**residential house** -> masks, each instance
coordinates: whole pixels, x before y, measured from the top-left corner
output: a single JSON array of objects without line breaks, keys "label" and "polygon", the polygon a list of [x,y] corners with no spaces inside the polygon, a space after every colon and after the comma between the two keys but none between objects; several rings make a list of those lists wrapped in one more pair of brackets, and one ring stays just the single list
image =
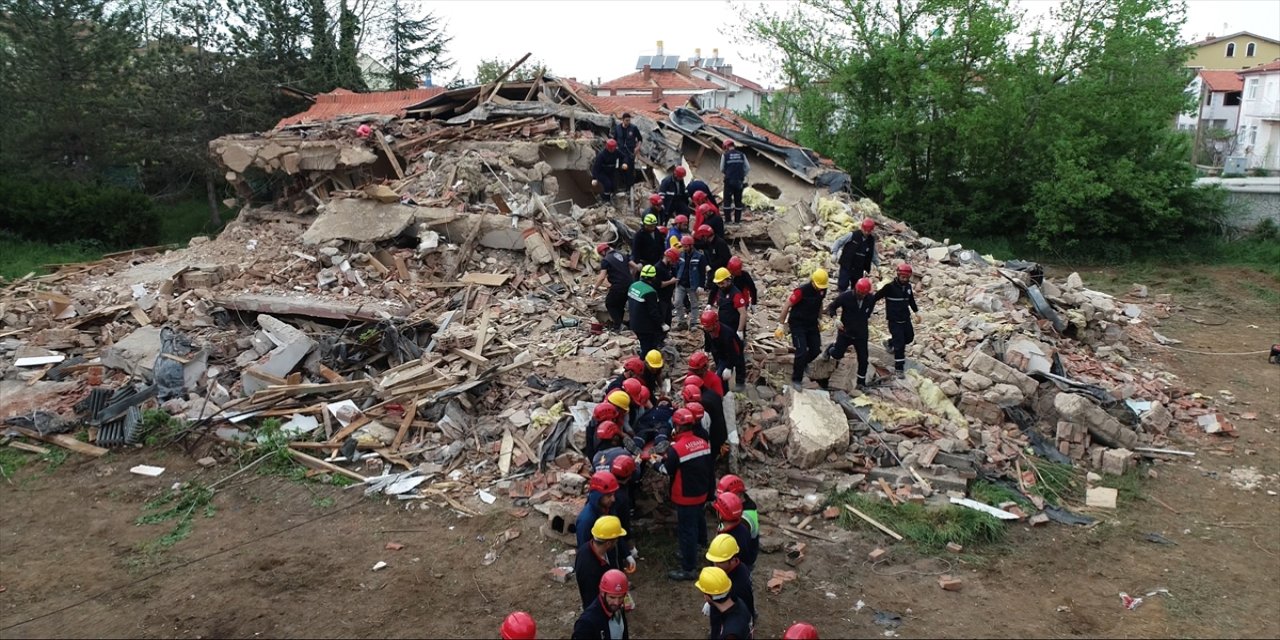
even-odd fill
[{"label": "residential house", "polygon": [[1245,69],[1280,58],[1280,41],[1244,31],[1221,37],[1209,36],[1205,39],[1192,44],[1192,55],[1186,65],[1191,68],[1212,70]]},{"label": "residential house", "polygon": [[677,56],[668,56],[664,54],[662,41],[657,41],[656,55],[640,57],[635,65],[637,72],[599,84],[594,91],[596,96],[609,97],[649,96],[651,102],[658,104],[675,100],[679,103],[694,96],[702,108],[716,109],[725,108],[734,111],[759,113],[765,93],[765,88],[753,81],[734,74],[732,66],[719,57],[718,49],[713,50],[713,58],[703,58],[698,48],[695,56],[683,61]]},{"label": "residential house", "polygon": [[1271,170],[1280,170],[1280,60],[1276,60],[1238,73],[1243,79],[1243,90],[1237,134],[1237,149],[1246,159],[1246,166],[1251,169],[1256,168]]},{"label": "residential house", "polygon": [[703,99],[705,106],[713,108],[726,108],[736,112],[760,113],[763,101],[767,94],[766,89],[756,82],[734,74],[732,65],[726,64],[724,59],[719,56],[719,50],[714,48],[711,58],[704,58],[700,49],[695,49],[695,56],[686,60],[691,75],[717,84],[720,88]]},{"label": "residential house", "polygon": [[1188,86],[1188,93],[1197,97],[1197,106],[1193,111],[1179,115],[1177,125],[1179,130],[1194,130],[1198,127],[1207,130],[1221,130],[1234,132],[1237,128],[1244,82],[1235,70],[1200,70]]}]

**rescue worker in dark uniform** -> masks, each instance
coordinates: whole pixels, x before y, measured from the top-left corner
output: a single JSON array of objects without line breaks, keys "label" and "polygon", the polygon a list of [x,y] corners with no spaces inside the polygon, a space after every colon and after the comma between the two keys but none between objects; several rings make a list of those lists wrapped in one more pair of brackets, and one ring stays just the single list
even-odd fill
[{"label": "rescue worker in dark uniform", "polygon": [[606,141],[604,150],[596,154],[592,167],[592,185],[601,187],[600,201],[606,203],[611,202],[615,191],[624,190],[629,186],[629,182],[624,182],[624,177],[630,170],[630,166],[625,157],[620,151],[616,140],[611,139]]},{"label": "rescue worker in dark uniform", "polygon": [[571,637],[574,640],[629,640],[629,631],[626,618],[627,605],[626,601],[629,590],[629,582],[627,576],[621,571],[615,569],[605,572],[598,585],[598,596],[587,606],[574,625]]},{"label": "rescue worker in dark uniform", "polygon": [[906,363],[905,347],[914,341],[914,332],[911,316],[912,311],[918,313],[918,308],[911,285],[913,270],[909,264],[904,263],[897,265],[897,278],[880,288],[874,295],[874,301],[885,300],[886,316],[891,338],[890,345],[893,349],[895,370],[899,378],[903,377]]},{"label": "rescue worker in dark uniform", "polygon": [[613,139],[617,141],[619,146],[619,151],[623,156],[630,168],[626,173],[624,182],[619,186],[620,190],[625,190],[635,183],[636,160],[643,137],[637,127],[632,124],[632,118],[630,113],[623,113],[620,122],[615,125],[612,132]]},{"label": "rescue worker in dark uniform", "polygon": [[633,236],[631,261],[637,268],[641,265],[654,265],[662,259],[663,252],[666,248],[665,234],[658,231],[658,217],[652,214],[646,214],[642,220],[642,228]]},{"label": "rescue worker in dark uniform", "polygon": [[693,212],[689,202],[689,192],[685,184],[684,179],[687,173],[684,166],[676,166],[671,173],[660,182],[658,190],[663,199],[664,209],[672,215],[688,215]]},{"label": "rescue worker in dark uniform", "polygon": [[637,356],[630,356],[624,361],[622,373],[613,379],[605,388],[606,393],[615,389],[621,388],[626,379],[641,376],[644,372],[644,361]]},{"label": "rescue worker in dark uniform", "polygon": [[[706,259],[705,262],[708,274],[713,275],[721,268],[727,268],[728,262],[732,256],[730,248],[724,238],[715,235],[714,229],[707,225],[701,225],[694,230],[695,246],[702,250]],[[714,291],[715,285],[709,277],[704,284],[709,291]]]},{"label": "rescue worker in dark uniform", "polygon": [[722,267],[715,270],[712,280],[715,286],[708,295],[708,306],[716,308],[719,314],[720,321],[729,326],[737,333],[739,338],[745,340],[745,330],[747,322],[749,302],[748,296],[734,286],[731,275],[728,269]]},{"label": "rescue worker in dark uniform", "polygon": [[735,144],[732,140],[725,140],[723,144],[723,153],[720,164],[720,169],[724,178],[724,198],[725,213],[727,221],[740,224],[744,207],[742,197],[750,167],[747,157],[741,150],[736,149]]},{"label": "rescue worker in dark uniform", "polygon": [[653,350],[660,350],[663,345],[667,328],[663,321],[662,307],[656,287],[657,281],[657,271],[654,265],[646,264],[641,268],[639,280],[631,284],[627,294],[630,326],[639,341],[639,353],[643,354]]},{"label": "rescue worker in dark uniform", "polygon": [[854,280],[871,273],[876,253],[876,239],[873,233],[875,226],[874,220],[867,218],[861,222],[860,228],[837,240],[832,250],[836,253],[839,266],[837,288],[840,293],[846,291]]},{"label": "rescue worker in dark uniform", "polygon": [[734,537],[726,533],[722,533],[715,536],[708,547],[706,558],[713,563],[715,567],[722,569],[731,580],[732,586],[730,593],[731,597],[741,600],[751,614],[753,623],[758,619],[758,613],[755,607],[754,593],[751,581],[752,571],[742,560],[740,556],[741,550]]},{"label": "rescue worker in dark uniform", "polygon": [[701,220],[700,225],[706,225],[711,227],[718,238],[724,239],[726,232],[725,221],[716,206],[709,203],[705,203],[698,206],[697,213]]},{"label": "rescue worker in dark uniform", "polygon": [[739,599],[731,596],[732,582],[726,573],[718,567],[705,567],[701,572],[695,585],[704,595],[710,622],[710,632],[708,636],[709,640],[748,639],[752,637],[752,621],[751,614],[746,605]]},{"label": "rescue worker in dark uniform", "polygon": [[857,359],[857,387],[862,388],[866,386],[866,376],[868,368],[868,342],[869,332],[868,323],[875,306],[875,299],[872,295],[872,283],[870,279],[863,277],[856,282],[852,291],[847,290],[839,294],[827,307],[828,316],[838,317],[836,340],[824,352],[827,357],[839,360],[843,358],[849,347],[853,346]]},{"label": "rescue worker in dark uniform", "polygon": [[597,252],[602,258],[599,274],[593,287],[593,291],[607,280],[609,287],[605,299],[605,306],[609,314],[613,331],[621,332],[623,328],[624,315],[626,310],[628,289],[634,280],[629,260],[619,252],[613,249],[608,244],[602,243],[597,246]]},{"label": "rescue worker in dark uniform", "polygon": [[662,198],[658,193],[654,193],[649,196],[649,205],[645,212],[646,216],[651,214],[656,217],[659,225],[666,225],[668,218],[668,214],[663,204]]},{"label": "rescue worker in dark uniform", "polygon": [[714,469],[714,455],[708,442],[693,433],[694,417],[688,409],[683,408],[676,411],[673,417],[674,439],[661,461],[659,469],[670,478],[670,498],[676,509],[677,517],[677,537],[681,569],[670,571],[668,577],[674,580],[693,580],[697,577],[694,571],[698,563],[697,552],[699,539],[706,539],[706,526],[704,506],[712,487],[710,482]]},{"label": "rescue worker in dark uniform", "polygon": [[606,515],[600,517],[592,524],[587,540],[578,547],[575,559],[574,571],[583,609],[587,608],[598,594],[599,581],[607,571],[620,569],[619,562],[620,557],[617,543],[626,533],[616,515]]},{"label": "rescue worker in dark uniform", "polygon": [[737,256],[732,256],[727,264],[727,268],[732,276],[733,281],[733,285],[746,295],[748,299],[749,306],[753,307],[758,305],[758,291],[753,278],[750,273],[745,270],[741,258]]},{"label": "rescue worker in dark uniform", "polygon": [[675,249],[669,248],[663,253],[663,259],[656,264],[657,278],[659,297],[663,311],[664,324],[670,326],[672,322],[674,298],[678,283],[677,270],[681,252]]},{"label": "rescue worker in dark uniform", "polygon": [[795,353],[792,375],[792,386],[796,389],[801,389],[806,368],[810,362],[821,355],[821,337],[819,323],[823,308],[823,303],[829,283],[827,272],[823,269],[817,269],[812,274],[809,282],[794,290],[781,311],[780,324],[774,335],[781,340],[785,334],[784,323],[790,330]]},{"label": "rescue worker in dark uniform", "polygon": [[752,570],[758,555],[758,539],[752,537],[749,522],[743,520],[744,506],[740,498],[732,492],[720,492],[713,505],[721,521],[718,531],[732,536],[738,544],[742,557],[743,562],[747,564],[748,568]]},{"label": "rescue worker in dark uniform", "polygon": [[[715,195],[707,183],[699,179],[695,179],[689,182],[687,186],[688,192],[695,207],[704,201],[716,206],[718,205]],[[704,193],[700,198],[697,193]]]},{"label": "rescue worker in dark uniform", "polygon": [[736,378],[736,388],[740,391],[744,389],[746,380],[745,345],[743,338],[739,336],[734,327],[724,324],[715,310],[703,311],[700,317],[700,324],[704,332],[704,350],[711,354],[717,374],[723,379],[729,369],[734,369]]}]

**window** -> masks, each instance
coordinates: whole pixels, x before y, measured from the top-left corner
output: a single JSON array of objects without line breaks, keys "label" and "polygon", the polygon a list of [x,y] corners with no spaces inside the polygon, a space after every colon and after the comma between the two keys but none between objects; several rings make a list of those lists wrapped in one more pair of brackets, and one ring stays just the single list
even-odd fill
[{"label": "window", "polygon": [[1235,57],[1236,46],[1235,43],[1227,43],[1224,57],[1231,58]]},{"label": "window", "polygon": [[1253,100],[1257,99],[1260,82],[1260,78],[1249,78],[1246,84],[1246,99]]},{"label": "window", "polygon": [[1205,106],[1212,106],[1213,98],[1213,92],[1209,91],[1211,92],[1206,92]]},{"label": "window", "polygon": [[1258,129],[1257,125],[1252,125],[1249,130],[1249,135],[1247,144],[1251,146],[1256,143]]},{"label": "window", "polygon": [[1224,94],[1223,101],[1223,106],[1240,106],[1241,102],[1241,92],[1229,92]]},{"label": "window", "polygon": [[1246,45],[1246,57],[1254,57],[1256,53],[1256,43],[1251,42]]}]

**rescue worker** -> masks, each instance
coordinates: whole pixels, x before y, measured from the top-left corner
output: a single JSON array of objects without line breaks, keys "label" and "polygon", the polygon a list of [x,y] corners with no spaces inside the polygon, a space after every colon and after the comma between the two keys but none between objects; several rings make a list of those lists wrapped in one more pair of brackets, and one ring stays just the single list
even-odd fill
[{"label": "rescue worker", "polygon": [[620,151],[616,140],[611,139],[606,141],[604,150],[596,154],[592,167],[592,187],[601,187],[600,202],[605,203],[611,203],[615,191],[623,190],[629,187],[629,182],[624,182],[624,178],[630,171],[630,166],[625,157]]},{"label": "rescue worker", "polygon": [[628,578],[624,573],[615,569],[607,571],[600,579],[597,590],[598,594],[575,622],[571,636],[572,640],[626,640],[630,637],[626,619],[626,600],[629,590]]},{"label": "rescue worker", "polygon": [[875,226],[874,220],[867,218],[861,221],[860,228],[840,238],[833,244],[833,253],[837,258],[839,266],[837,289],[842,292],[848,289],[853,281],[870,273],[876,258],[875,245],[877,240],[873,234]]},{"label": "rescue worker", "polygon": [[701,307],[700,290],[704,285],[706,273],[705,256],[701,250],[697,248],[691,235],[685,235],[681,239],[683,249],[676,270],[677,286],[673,302],[676,318],[680,320],[680,325],[687,329],[694,329],[694,316]]},{"label": "rescue worker", "polygon": [[893,351],[895,370],[899,378],[903,377],[906,362],[905,347],[914,341],[914,332],[911,316],[912,311],[918,313],[918,307],[912,290],[911,279],[913,272],[911,265],[905,262],[896,266],[897,278],[880,288],[874,295],[873,302],[885,299],[886,316],[891,337],[890,342]]},{"label": "rescue worker", "polygon": [[643,374],[644,370],[644,361],[637,356],[630,356],[624,361],[622,373],[611,381],[606,388],[606,393],[615,389],[620,389],[626,379],[637,377]]},{"label": "rescue worker", "polygon": [[712,640],[735,639],[748,639],[752,637],[751,614],[741,600],[731,596],[732,582],[724,570],[717,567],[707,567],[702,569],[695,585],[704,595],[705,602],[709,604],[708,613],[710,620],[710,633],[708,638]]},{"label": "rescue worker", "polygon": [[741,391],[745,389],[746,376],[745,343],[733,328],[721,321],[718,312],[713,310],[703,311],[700,317],[700,323],[704,332],[704,348],[713,358],[717,375],[727,383],[726,371],[733,368],[736,378],[736,390]]},{"label": "rescue worker", "polygon": [[747,492],[743,481],[739,476],[732,474],[725,474],[717,483],[717,497],[722,493],[732,493],[738,496],[743,506],[742,518],[749,526],[752,539],[758,552],[759,538],[759,518],[757,505]]},{"label": "rescue worker", "polygon": [[[587,608],[598,594],[599,581],[607,571],[619,569],[619,561],[621,557],[616,544],[626,533],[618,517],[609,514],[600,517],[591,527],[585,542],[578,546],[575,561],[574,571],[583,609]],[[582,537],[583,532],[580,528],[578,537]]]},{"label": "rescue worker", "polygon": [[843,358],[849,347],[853,346],[857,359],[857,388],[864,388],[867,382],[868,356],[869,319],[875,308],[875,299],[872,295],[872,283],[870,278],[859,278],[852,290],[843,291],[827,307],[827,314],[834,317],[838,315],[836,341],[823,352],[827,357],[839,360]]},{"label": "rescue worker", "polygon": [[721,521],[717,532],[731,535],[737,542],[743,562],[752,570],[758,555],[758,540],[752,538],[749,524],[743,520],[743,505],[741,500],[734,492],[722,492],[717,496],[713,505]]},{"label": "rescue worker", "polygon": [[718,237],[724,239],[726,232],[725,221],[717,207],[709,203],[705,203],[698,206],[697,213],[700,220],[699,224],[710,226]]},{"label": "rescue worker", "polygon": [[657,217],[660,225],[665,225],[668,218],[668,214],[663,205],[663,201],[660,194],[654,193],[649,196],[648,201],[649,205],[645,212],[646,215],[651,214]]},{"label": "rescue worker", "polygon": [[711,488],[710,482],[714,458],[708,442],[693,433],[694,417],[688,409],[679,409],[673,415],[674,440],[662,460],[660,468],[663,474],[670,476],[670,495],[677,514],[677,537],[681,568],[668,573],[668,577],[673,580],[694,580],[697,576],[693,573],[697,563],[697,545],[707,537],[704,506]]},{"label": "rescue worker", "polygon": [[634,280],[628,259],[605,243],[597,245],[597,252],[602,258],[599,274],[592,288],[593,296],[595,290],[607,281],[609,285],[605,298],[605,305],[610,317],[613,332],[622,332],[626,308],[628,290]]},{"label": "rescue worker", "polygon": [[[705,387],[699,387],[699,402],[703,407],[709,419],[709,439],[713,454],[717,458],[723,454],[723,447],[727,441],[727,420],[725,416],[723,398],[714,391]],[[709,483],[714,486],[714,473]],[[714,495],[710,495],[708,499],[714,499]]]},{"label": "rescue worker", "polygon": [[753,627],[758,617],[758,612],[755,607],[752,579],[752,571],[740,558],[740,547],[734,537],[725,533],[719,533],[711,542],[705,557],[716,567],[724,571],[729,578],[732,584],[730,595],[742,601],[752,616]]},{"label": "rescue worker", "polygon": [[653,214],[646,214],[642,220],[642,228],[633,236],[631,260],[634,268],[639,268],[640,265],[653,265],[660,261],[666,246],[665,235],[657,230],[658,218]]},{"label": "rescue worker", "polygon": [[612,459],[609,470],[619,481],[619,489],[615,496],[615,511],[625,531],[622,541],[619,545],[620,554],[631,558],[630,562],[624,561],[623,569],[629,573],[633,572],[638,555],[632,536],[630,532],[635,502],[636,492],[639,486],[637,468],[633,455],[623,453]]},{"label": "rescue worker", "polygon": [[638,128],[632,124],[632,118],[630,113],[622,113],[621,122],[615,124],[612,133],[612,138],[618,142],[618,149],[633,168],[643,137]]},{"label": "rescue worker", "polygon": [[683,214],[678,214],[672,219],[672,223],[667,232],[666,238],[668,248],[682,249],[681,240],[682,238],[691,234],[689,224],[689,219],[687,215]]},{"label": "rescue worker", "polygon": [[717,372],[711,366],[711,360],[705,351],[696,351],[688,358],[689,373],[702,379],[704,387],[713,390],[718,396],[723,397],[725,392],[724,382]]},{"label": "rescue worker", "polygon": [[726,215],[729,222],[740,223],[744,209],[742,197],[750,167],[747,157],[742,151],[737,149],[733,140],[725,140],[723,144],[723,152],[720,164],[720,170],[724,178],[724,203]]},{"label": "rescue worker", "polygon": [[[594,472],[606,471],[612,473],[612,462],[621,455],[629,455],[628,449],[623,446],[624,436],[622,429],[614,421],[604,421],[596,429],[596,451],[590,459]],[[615,495],[615,506],[618,499]],[[619,482],[623,479],[618,478]]]},{"label": "rescue worker", "polygon": [[641,382],[648,388],[652,395],[659,395],[663,390],[662,384],[665,368],[665,363],[664,358],[661,352],[657,350],[651,350],[645,353],[644,362],[644,370],[640,378]]},{"label": "rescue worker", "polygon": [[661,304],[656,287],[657,281],[657,271],[654,265],[648,264],[641,268],[639,280],[631,284],[628,293],[628,311],[630,318],[630,328],[636,335],[639,342],[639,354],[662,348],[665,338],[665,333],[669,327],[664,324]]},{"label": "rescue worker", "polygon": [[588,490],[587,500],[576,522],[576,541],[579,546],[588,541],[592,527],[598,518],[611,514],[615,503],[615,494],[618,489],[617,479],[608,471],[594,472],[588,482]]},{"label": "rescue worker", "polygon": [[796,622],[787,629],[783,635],[783,640],[819,640],[819,636],[817,630],[813,625],[802,622]]},{"label": "rescue worker", "polygon": [[694,418],[693,430],[696,436],[710,442],[710,435],[709,430],[710,422],[705,413],[705,409],[701,403],[702,389],[694,385],[684,385],[681,394],[685,409],[690,411]]},{"label": "rescue worker", "polygon": [[[699,244],[705,255],[708,273],[715,275],[722,268],[727,270],[727,265],[732,256],[731,249],[723,237],[716,236],[714,230],[709,226],[704,224],[698,227],[695,233],[695,245]],[[715,283],[708,281],[705,286],[712,293],[716,288]]]},{"label": "rescue worker", "polygon": [[758,291],[753,278],[750,273],[745,270],[741,258],[737,256],[733,256],[729,260],[726,266],[732,277],[733,285],[745,294],[748,298],[749,306],[752,307],[758,305]]},{"label": "rescue worker", "polygon": [[716,286],[708,296],[708,306],[716,308],[721,322],[733,328],[739,338],[745,340],[745,332],[748,316],[749,298],[734,285],[731,274],[727,267],[720,267],[714,271],[713,282]]},{"label": "rescue worker", "polygon": [[535,640],[537,631],[536,622],[529,613],[521,611],[517,611],[508,615],[504,620],[500,629],[500,639],[505,640]]},{"label": "rescue worker", "polygon": [[[712,204],[718,206],[714,193],[706,182],[696,178],[688,183],[687,189],[695,206],[701,204],[700,199]],[[700,198],[696,193],[703,193],[704,195]]]},{"label": "rescue worker", "polygon": [[689,205],[689,193],[684,181],[687,172],[684,166],[675,166],[671,174],[664,178],[659,185],[659,192],[663,198],[664,204],[664,209],[672,214],[679,214],[688,215],[692,211]]},{"label": "rescue worker", "polygon": [[673,248],[669,248],[664,251],[662,260],[656,264],[659,297],[663,312],[664,324],[670,326],[673,318],[674,297],[678,281],[677,272],[678,263],[681,252]]},{"label": "rescue worker", "polygon": [[792,375],[792,387],[797,390],[801,389],[806,368],[810,362],[821,355],[822,350],[819,322],[823,309],[823,302],[829,283],[827,271],[820,268],[813,272],[809,281],[794,290],[783,307],[775,334],[778,339],[784,338],[786,328],[790,328],[795,354]]},{"label": "rescue worker", "polygon": [[[584,451],[589,460],[593,457],[597,447],[597,436],[600,426],[606,423],[611,423],[616,425],[618,420],[624,415],[612,402],[606,401],[596,405],[593,410],[593,419],[587,424]],[[622,392],[622,398],[626,399],[626,394]]]}]

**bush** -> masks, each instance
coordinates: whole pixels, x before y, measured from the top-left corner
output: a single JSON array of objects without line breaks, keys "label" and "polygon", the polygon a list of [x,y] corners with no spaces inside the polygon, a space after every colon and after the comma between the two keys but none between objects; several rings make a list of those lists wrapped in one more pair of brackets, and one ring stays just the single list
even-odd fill
[{"label": "bush", "polygon": [[95,243],[109,249],[118,249],[156,244],[160,237],[160,214],[145,195],[114,187],[69,181],[40,181],[8,177],[0,179],[0,230],[23,239],[53,244],[69,242]]}]

